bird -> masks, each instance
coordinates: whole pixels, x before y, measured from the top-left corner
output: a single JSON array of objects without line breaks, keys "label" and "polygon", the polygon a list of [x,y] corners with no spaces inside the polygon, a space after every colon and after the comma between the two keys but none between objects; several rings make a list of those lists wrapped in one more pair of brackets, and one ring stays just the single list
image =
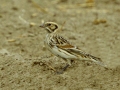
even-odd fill
[{"label": "bird", "polygon": [[67,64],[62,70],[60,73],[63,73],[70,65],[71,67],[72,62],[75,60],[79,60],[92,61],[101,66],[106,67],[106,66],[101,59],[101,58],[96,57],[83,51],[79,48],[76,46],[72,44],[66,39],[63,36],[59,35],[59,27],[57,23],[53,22],[43,22],[40,26],[40,27],[45,29],[48,33],[46,36],[44,43],[45,41],[45,47],[53,54],[59,57],[60,57],[67,62]]}]

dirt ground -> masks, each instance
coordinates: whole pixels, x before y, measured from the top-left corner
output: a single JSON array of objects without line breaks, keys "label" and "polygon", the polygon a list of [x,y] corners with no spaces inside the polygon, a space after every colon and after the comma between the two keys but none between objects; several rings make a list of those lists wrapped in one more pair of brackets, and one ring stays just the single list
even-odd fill
[{"label": "dirt ground", "polygon": [[[120,90],[120,25],[120,0],[1,0],[0,3],[0,90]],[[46,34],[45,30],[39,27],[42,20],[47,21],[53,21],[59,24],[59,28],[62,28],[61,35],[66,38],[71,42],[83,50],[95,56],[100,57],[103,61],[108,67],[108,70],[92,62],[86,61],[85,62],[81,61],[77,61],[62,74],[56,74],[52,68],[53,66],[56,70],[60,70],[65,64],[64,60],[60,58],[54,56],[45,48],[44,43],[44,39]]]}]

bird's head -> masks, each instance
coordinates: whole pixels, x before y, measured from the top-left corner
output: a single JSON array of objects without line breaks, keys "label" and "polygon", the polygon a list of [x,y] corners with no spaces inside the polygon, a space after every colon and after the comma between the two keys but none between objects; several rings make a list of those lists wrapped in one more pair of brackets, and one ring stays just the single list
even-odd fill
[{"label": "bird's head", "polygon": [[49,33],[56,32],[54,31],[58,29],[58,25],[56,23],[52,22],[45,22],[41,24],[40,27],[45,28]]}]

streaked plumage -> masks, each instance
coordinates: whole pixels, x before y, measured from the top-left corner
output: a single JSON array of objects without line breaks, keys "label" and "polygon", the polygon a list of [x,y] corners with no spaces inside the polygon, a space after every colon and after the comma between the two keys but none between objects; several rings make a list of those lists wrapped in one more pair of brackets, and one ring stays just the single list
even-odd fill
[{"label": "streaked plumage", "polygon": [[41,23],[43,24],[39,27],[45,28],[48,32],[47,36],[46,34],[45,45],[49,50],[50,51],[57,56],[58,56],[66,60],[67,60],[68,64],[71,65],[71,60],[89,60],[94,62],[100,65],[105,67],[105,66],[100,58],[93,56],[84,52],[77,47],[73,45],[67,40],[61,36],[59,35],[57,35],[58,25],[56,23],[52,22],[44,22],[46,23]]}]

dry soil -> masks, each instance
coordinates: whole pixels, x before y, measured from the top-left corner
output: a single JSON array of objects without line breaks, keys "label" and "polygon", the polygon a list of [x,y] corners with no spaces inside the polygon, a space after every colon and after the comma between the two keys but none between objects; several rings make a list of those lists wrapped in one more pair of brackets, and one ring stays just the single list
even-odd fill
[{"label": "dry soil", "polygon": [[[0,90],[120,90],[120,25],[120,0],[1,0],[0,3]],[[77,61],[62,74],[56,74],[52,68],[52,67],[59,71],[65,64],[64,60],[60,58],[54,56],[45,48],[44,43],[44,39],[46,34],[45,30],[39,27],[39,26],[43,20],[46,21],[53,21],[59,24],[59,28],[62,28],[60,34],[64,37],[68,39],[73,44],[74,44],[83,50],[95,56],[100,57],[103,61],[108,67],[108,70],[92,62],[86,61],[85,62],[81,61]]]}]

